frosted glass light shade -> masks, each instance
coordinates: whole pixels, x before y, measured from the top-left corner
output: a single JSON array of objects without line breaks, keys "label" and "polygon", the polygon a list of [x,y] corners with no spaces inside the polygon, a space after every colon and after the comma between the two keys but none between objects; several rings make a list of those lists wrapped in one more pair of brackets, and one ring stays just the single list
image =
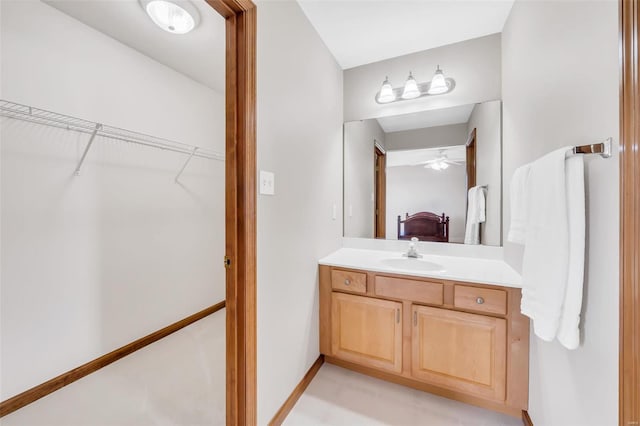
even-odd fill
[{"label": "frosted glass light shade", "polygon": [[393,91],[393,88],[387,77],[383,83],[382,87],[379,93],[378,102],[382,103],[386,103],[394,101],[396,97]]},{"label": "frosted glass light shade", "polygon": [[404,89],[402,95],[401,94],[402,99],[413,99],[419,97],[421,94],[416,81],[413,77],[411,72],[405,84]]},{"label": "frosted glass light shade", "polygon": [[191,31],[195,28],[196,22],[195,17],[184,8],[176,3],[164,0],[151,0],[146,5],[145,10],[153,22],[165,31],[175,34],[185,34]]},{"label": "frosted glass light shade", "polygon": [[442,71],[438,66],[435,74],[432,79],[428,90],[428,94],[432,95],[441,94],[447,92],[449,89],[446,82],[445,77]]}]

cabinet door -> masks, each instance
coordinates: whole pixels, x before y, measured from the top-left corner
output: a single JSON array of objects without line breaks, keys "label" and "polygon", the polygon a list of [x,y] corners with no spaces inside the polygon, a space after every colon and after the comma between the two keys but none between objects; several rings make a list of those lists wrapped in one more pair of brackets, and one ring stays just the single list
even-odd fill
[{"label": "cabinet door", "polygon": [[331,311],[331,342],[332,356],[366,366],[401,373],[402,365],[402,303],[360,296],[333,292],[332,296]]},{"label": "cabinet door", "polygon": [[412,374],[416,379],[455,390],[459,390],[472,395],[504,401],[506,384],[506,323],[504,319],[428,307],[414,305],[412,312],[413,317],[412,344]]}]

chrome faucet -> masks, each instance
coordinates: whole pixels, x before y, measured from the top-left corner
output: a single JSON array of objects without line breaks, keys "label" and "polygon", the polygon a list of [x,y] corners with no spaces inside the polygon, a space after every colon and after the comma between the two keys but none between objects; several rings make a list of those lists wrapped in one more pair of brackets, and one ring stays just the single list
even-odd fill
[{"label": "chrome faucet", "polygon": [[415,237],[412,237],[409,246],[407,253],[404,253],[403,256],[410,258],[420,258],[423,256],[422,255],[418,253],[417,249],[416,244],[419,240]]}]

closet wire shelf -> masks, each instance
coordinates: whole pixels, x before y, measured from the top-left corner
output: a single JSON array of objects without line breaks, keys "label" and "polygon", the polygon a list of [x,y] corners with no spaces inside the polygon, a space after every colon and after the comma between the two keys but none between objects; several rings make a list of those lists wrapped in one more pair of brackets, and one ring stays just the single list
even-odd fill
[{"label": "closet wire shelf", "polygon": [[38,108],[5,100],[0,100],[0,116],[19,120],[68,130],[88,134],[90,138],[76,169],[77,175],[96,136],[100,136],[106,138],[180,153],[188,155],[187,159],[176,177],[177,180],[193,157],[197,157],[214,160],[225,161],[224,154],[211,149],[199,147],[141,133],[61,114]]}]

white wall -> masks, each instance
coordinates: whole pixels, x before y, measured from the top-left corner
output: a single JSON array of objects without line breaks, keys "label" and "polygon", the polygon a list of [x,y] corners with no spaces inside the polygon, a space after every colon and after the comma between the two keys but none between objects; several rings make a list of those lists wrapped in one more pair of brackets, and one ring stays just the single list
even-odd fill
[{"label": "white wall", "polygon": [[[617,147],[618,125],[618,27],[617,3],[612,1],[542,2],[516,1],[503,33],[503,122],[505,206],[504,211],[505,233],[509,223],[509,207],[508,186],[515,168],[559,147],[597,142],[613,135]],[[587,230],[587,258],[582,317],[582,344],[576,351],[568,351],[556,343],[546,343],[532,336],[531,344],[529,412],[536,426],[597,426],[617,424],[618,394],[618,268],[619,168],[617,154],[607,160],[594,156],[586,158]],[[507,260],[519,270],[522,252],[519,247],[506,243],[505,249]]]},{"label": "white wall", "polygon": [[440,215],[444,212],[450,218],[449,231],[450,235],[449,242],[464,243],[466,208],[466,169],[464,165],[449,166],[446,170],[439,171],[421,166],[403,166],[387,168],[387,198],[386,239],[397,239],[397,216],[405,217],[406,213],[413,214],[426,211]]},{"label": "white wall", "polygon": [[387,133],[386,140],[386,146],[387,150],[405,150],[429,148],[434,148],[446,146],[462,145],[466,143],[468,135],[467,132],[467,127],[465,123],[449,125],[429,127],[425,128]]},{"label": "white wall", "polygon": [[[344,111],[345,121],[387,116],[475,103],[501,98],[501,50],[500,33],[483,37],[369,64],[345,70],[344,75]],[[451,92],[443,96],[426,97],[405,102],[399,102],[383,105],[375,103],[375,96],[387,75],[394,87],[403,86],[411,70],[419,82],[429,81],[433,76],[437,65],[440,65],[446,76],[456,79],[456,88]]]},{"label": "white wall", "polygon": [[[1,228],[1,400],[16,394],[101,355],[224,299],[224,272],[221,261],[224,250],[224,163],[194,158],[178,185],[172,181],[185,159],[185,155],[119,142],[96,140],[79,177],[72,173],[88,138],[72,132],[3,118],[1,122]],[[121,44],[38,1],[1,1],[2,98],[184,142],[222,150],[224,146],[224,97]]]},{"label": "white wall", "polygon": [[385,134],[376,119],[371,119],[344,123],[344,130],[344,236],[348,237],[369,238],[375,238],[375,170],[374,147],[376,141],[385,147]]},{"label": "white wall", "polygon": [[[258,121],[257,136],[259,169],[275,172],[275,196],[258,196],[258,288],[257,301],[258,361],[258,425],[266,425],[290,394],[319,355],[318,288],[318,259],[341,246],[342,224],[342,72],[296,2],[259,2],[258,7],[258,69],[257,79]],[[332,220],[333,204],[337,209],[337,218]]]},{"label": "white wall", "polygon": [[476,185],[487,185],[486,198],[486,222],[481,225],[481,244],[501,246],[502,242],[501,234],[502,216],[502,153],[501,100],[476,104],[467,123],[467,133],[470,134],[472,130],[476,128]]}]

